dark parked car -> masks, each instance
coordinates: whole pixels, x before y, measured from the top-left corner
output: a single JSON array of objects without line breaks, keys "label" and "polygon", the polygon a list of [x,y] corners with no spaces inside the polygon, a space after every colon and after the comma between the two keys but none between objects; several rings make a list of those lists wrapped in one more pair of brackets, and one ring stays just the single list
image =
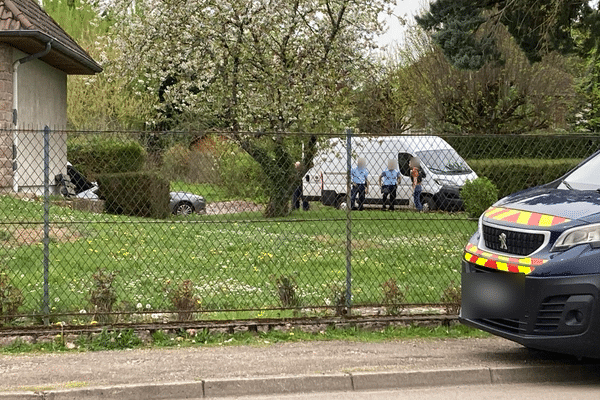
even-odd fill
[{"label": "dark parked car", "polygon": [[[69,163],[67,166],[68,179],[60,175],[56,177],[57,182],[61,187],[61,191],[64,195],[68,195],[71,190],[76,197],[92,200],[99,200],[98,187],[95,182],[91,182],[82,174]],[[169,208],[171,213],[178,215],[189,215],[195,213],[202,213],[206,208],[206,201],[202,196],[191,193],[178,191],[180,192],[170,192]],[[66,188],[73,188],[68,190]]]},{"label": "dark parked car", "polygon": [[500,200],[480,217],[479,229],[466,246],[462,266],[462,299],[461,322],[522,344],[527,347],[600,359],[600,152],[597,152],[563,177],[550,184],[516,193]]}]

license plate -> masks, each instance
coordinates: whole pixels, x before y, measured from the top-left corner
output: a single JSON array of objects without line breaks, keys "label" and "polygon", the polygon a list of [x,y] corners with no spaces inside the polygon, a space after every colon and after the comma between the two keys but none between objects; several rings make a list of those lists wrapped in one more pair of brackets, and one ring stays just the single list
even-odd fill
[{"label": "license plate", "polygon": [[512,318],[520,318],[525,312],[525,274],[495,272],[497,273],[470,273],[462,272],[462,300],[461,317],[469,319]]}]

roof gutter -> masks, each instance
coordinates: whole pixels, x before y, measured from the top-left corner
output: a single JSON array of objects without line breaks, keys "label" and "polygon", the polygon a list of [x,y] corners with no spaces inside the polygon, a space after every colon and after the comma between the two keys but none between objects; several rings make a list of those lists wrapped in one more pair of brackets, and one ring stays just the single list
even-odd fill
[{"label": "roof gutter", "polygon": [[13,133],[13,191],[17,193],[19,188],[18,179],[18,164],[17,160],[18,148],[18,138],[19,140],[18,131],[18,67],[22,64],[46,56],[51,50],[53,41],[51,38],[46,44],[45,50],[19,59],[13,63],[13,124],[14,128]]},{"label": "roof gutter", "polygon": [[57,51],[72,59],[86,68],[89,69],[92,74],[102,72],[102,67],[98,64],[86,54],[83,54],[72,49],[66,46],[58,40],[38,30],[10,30],[6,31],[0,31],[0,42],[5,42],[10,43],[5,39],[16,38],[30,38],[35,39],[44,44],[53,40],[52,49]]}]

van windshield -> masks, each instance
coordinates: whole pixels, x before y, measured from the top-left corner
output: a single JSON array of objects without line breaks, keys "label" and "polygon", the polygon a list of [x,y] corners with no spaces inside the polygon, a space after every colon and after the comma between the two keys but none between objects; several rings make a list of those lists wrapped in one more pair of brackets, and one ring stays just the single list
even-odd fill
[{"label": "van windshield", "polygon": [[470,174],[472,171],[466,163],[454,149],[438,149],[434,150],[420,151],[416,153],[422,163],[428,167],[433,172],[441,174],[455,175],[460,174]]},{"label": "van windshield", "polygon": [[600,153],[589,160],[571,172],[561,183],[558,187],[559,189],[578,190],[596,190],[600,189],[600,180],[598,172],[600,169]]}]

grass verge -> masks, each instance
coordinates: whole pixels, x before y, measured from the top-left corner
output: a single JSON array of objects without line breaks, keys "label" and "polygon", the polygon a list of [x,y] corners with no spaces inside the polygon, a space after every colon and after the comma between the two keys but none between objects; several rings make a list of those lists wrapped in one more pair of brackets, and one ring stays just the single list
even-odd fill
[{"label": "grass verge", "polygon": [[399,327],[389,327],[376,331],[357,328],[335,328],[331,327],[317,332],[309,332],[297,329],[286,331],[273,330],[268,332],[240,332],[232,334],[210,332],[206,330],[183,330],[173,333],[162,331],[156,331],[143,341],[132,329],[110,331],[106,330],[96,335],[82,335],[68,340],[61,335],[57,335],[52,341],[33,344],[18,340],[7,346],[0,347],[0,354],[10,354],[95,351],[146,348],[177,348],[211,346],[234,346],[239,345],[262,346],[276,343],[326,341],[379,342],[419,339],[480,338],[491,337],[488,333],[459,324],[450,326],[424,327],[417,326]]}]

